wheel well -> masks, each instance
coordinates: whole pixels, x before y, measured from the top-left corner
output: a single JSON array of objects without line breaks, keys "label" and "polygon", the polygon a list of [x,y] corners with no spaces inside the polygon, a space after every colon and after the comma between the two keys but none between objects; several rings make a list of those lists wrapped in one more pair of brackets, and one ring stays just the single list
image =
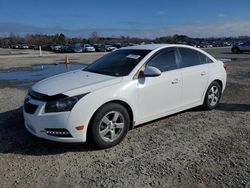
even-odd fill
[{"label": "wheel well", "polygon": [[125,107],[129,114],[130,120],[130,126],[129,128],[130,130],[133,129],[133,123],[134,119],[133,112],[130,106],[130,104],[129,106],[126,102],[119,100],[112,100],[114,101],[110,101],[105,103],[97,109],[91,118],[90,122],[89,123],[90,125],[92,121],[93,119],[93,118],[99,109],[105,105],[111,103],[116,103],[121,105]]},{"label": "wheel well", "polygon": [[239,47],[235,46],[237,47],[233,47],[232,50],[233,51],[235,49],[239,50],[240,51],[241,51]]},{"label": "wheel well", "polygon": [[223,85],[222,81],[217,79],[218,80],[214,80],[214,82],[218,82],[221,88],[222,89],[223,89]]},{"label": "wheel well", "polygon": [[119,100],[113,100],[115,101],[111,101],[104,104],[111,103],[117,103],[125,107],[129,114],[130,118],[130,125],[129,129],[131,130],[133,128],[134,120],[133,112],[130,106],[130,104],[129,106],[126,102]]}]

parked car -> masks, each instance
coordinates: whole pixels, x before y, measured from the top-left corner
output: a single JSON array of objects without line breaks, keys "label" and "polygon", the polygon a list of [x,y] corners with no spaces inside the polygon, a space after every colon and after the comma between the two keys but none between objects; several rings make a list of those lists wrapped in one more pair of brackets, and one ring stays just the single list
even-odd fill
[{"label": "parked car", "polygon": [[233,43],[229,41],[225,41],[224,44],[224,46],[231,46],[232,44]]},{"label": "parked car", "polygon": [[63,48],[63,45],[54,45],[52,48],[54,52],[62,52]]},{"label": "parked car", "polygon": [[90,140],[101,148],[107,148],[115,145],[122,141],[126,135],[129,129],[139,125],[162,117],[198,106],[202,105],[205,109],[210,110],[218,106],[222,93],[226,86],[226,72],[223,62],[217,60],[207,53],[199,49],[185,45],[175,45],[153,44],[151,45],[144,45],[121,48],[102,57],[83,69],[65,73],[43,80],[32,86],[27,95],[24,102],[24,114],[25,126],[28,131],[34,135],[45,139],[62,142],[86,142],[86,140]]},{"label": "parked car", "polygon": [[96,52],[106,52],[106,50],[105,45],[99,44],[94,44],[93,47],[94,47]]},{"label": "parked car", "polygon": [[22,49],[29,49],[29,46],[24,44],[23,45],[19,45],[19,48]]},{"label": "parked car", "polygon": [[82,48],[80,43],[74,43],[76,44],[71,44],[71,46],[72,52],[79,53],[83,52]]},{"label": "parked car", "polygon": [[107,52],[111,52],[117,50],[117,48],[111,45],[105,45],[105,48]]},{"label": "parked car", "polygon": [[84,44],[82,47],[82,51],[85,52],[95,52],[95,48],[92,46],[88,44]]},{"label": "parked car", "polygon": [[116,47],[118,49],[122,47],[122,44],[121,43],[117,43],[112,46]]},{"label": "parked car", "polygon": [[37,45],[30,45],[29,48],[30,49],[38,50],[39,48],[39,46]]},{"label": "parked car", "polygon": [[[48,51],[52,51],[51,46],[52,45],[46,44],[42,45],[41,44],[41,49],[44,50]],[[38,48],[39,50],[39,45]]]},{"label": "parked car", "polygon": [[240,44],[233,45],[233,47],[231,49],[232,53],[239,54],[237,53],[250,52],[250,41],[247,41],[247,42]]},{"label": "parked car", "polygon": [[9,45],[6,45],[2,46],[2,48],[11,48],[11,46]]},{"label": "parked car", "polygon": [[64,53],[69,53],[74,52],[72,50],[72,46],[69,44],[63,44],[62,46],[61,44],[60,50],[57,52]]},{"label": "parked car", "polygon": [[11,48],[14,49],[18,49],[19,47],[19,45],[11,45]]}]

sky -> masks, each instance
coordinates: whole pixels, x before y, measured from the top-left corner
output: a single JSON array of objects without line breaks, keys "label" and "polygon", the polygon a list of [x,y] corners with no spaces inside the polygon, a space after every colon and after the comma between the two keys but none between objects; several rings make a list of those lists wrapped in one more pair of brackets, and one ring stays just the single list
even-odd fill
[{"label": "sky", "polygon": [[63,33],[69,37],[89,37],[92,32],[96,32],[101,36],[110,37],[123,36],[153,38],[161,36],[165,36],[177,34],[182,34],[194,37],[216,37],[250,35],[250,0],[104,0],[91,0],[87,1],[81,0],[20,0],[0,0],[0,37],[8,36],[12,32],[17,35],[25,36],[27,34],[48,34]]}]

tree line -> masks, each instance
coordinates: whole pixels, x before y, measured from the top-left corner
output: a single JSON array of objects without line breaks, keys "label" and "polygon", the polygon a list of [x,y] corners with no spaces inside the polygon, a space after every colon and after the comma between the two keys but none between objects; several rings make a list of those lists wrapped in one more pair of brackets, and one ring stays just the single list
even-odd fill
[{"label": "tree line", "polygon": [[163,36],[153,39],[134,37],[125,36],[113,37],[105,37],[99,36],[97,32],[92,32],[89,38],[73,37],[67,37],[62,33],[53,35],[39,34],[32,34],[24,36],[15,35],[14,33],[10,33],[9,37],[4,37],[0,38],[0,46],[12,45],[16,44],[39,45],[65,44],[78,43],[86,43],[95,44],[99,43],[104,44],[113,44],[117,43],[128,44],[132,43],[136,44],[145,43],[175,43],[184,42],[188,43],[197,42],[220,41],[241,41],[250,40],[250,36],[231,37],[215,38],[194,38],[184,35]]}]

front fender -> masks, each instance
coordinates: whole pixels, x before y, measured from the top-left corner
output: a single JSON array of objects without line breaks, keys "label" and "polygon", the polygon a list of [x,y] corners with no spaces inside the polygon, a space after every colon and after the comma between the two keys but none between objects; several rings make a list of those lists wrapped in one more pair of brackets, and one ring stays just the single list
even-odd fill
[{"label": "front fender", "polygon": [[115,85],[103,88],[92,92],[83,97],[80,101],[78,101],[72,110],[69,117],[69,122],[71,122],[71,126],[75,127],[80,125],[84,125],[84,129],[79,131],[82,131],[83,136],[83,140],[86,141],[87,137],[87,130],[91,119],[97,110],[103,105],[108,102],[117,100],[122,101],[128,104],[132,110],[133,116],[135,120],[136,118],[136,112],[137,90],[137,82],[138,81],[134,80],[133,81],[122,83]]}]

